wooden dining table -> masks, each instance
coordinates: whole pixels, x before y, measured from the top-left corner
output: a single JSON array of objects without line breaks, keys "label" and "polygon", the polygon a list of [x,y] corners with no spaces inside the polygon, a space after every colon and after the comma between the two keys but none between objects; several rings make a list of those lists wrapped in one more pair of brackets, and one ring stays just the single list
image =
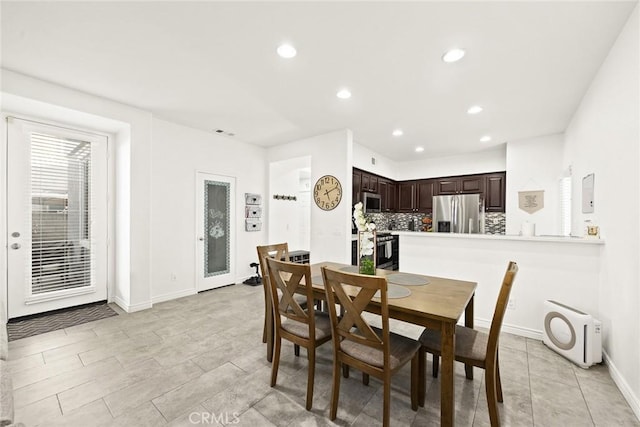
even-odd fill
[{"label": "wooden dining table", "polygon": [[[389,317],[394,319],[440,331],[442,343],[440,372],[441,382],[441,426],[454,426],[455,402],[454,373],[455,337],[455,327],[464,312],[464,325],[473,329],[474,307],[474,295],[478,283],[452,279],[377,269],[376,275],[385,276],[390,283],[407,288],[410,292],[409,296],[398,298],[388,298]],[[325,290],[321,272],[322,267],[348,272],[356,268],[345,264],[329,262],[311,264],[312,287],[315,299],[326,300]],[[424,281],[425,285],[403,285],[395,283],[391,275],[402,273],[404,279],[411,279],[415,282]],[[380,303],[373,300],[364,310],[376,314],[380,314]],[[473,378],[472,366],[465,366],[467,378]],[[267,341],[273,342],[272,328],[268,328]],[[423,403],[425,390],[421,387],[419,399]],[[425,372],[419,374],[424,376]]]}]

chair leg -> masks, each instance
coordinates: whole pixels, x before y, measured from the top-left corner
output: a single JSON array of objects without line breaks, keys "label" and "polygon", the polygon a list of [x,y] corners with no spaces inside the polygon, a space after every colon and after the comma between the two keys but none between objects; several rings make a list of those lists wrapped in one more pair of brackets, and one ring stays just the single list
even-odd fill
[{"label": "chair leg", "polygon": [[497,404],[496,377],[496,372],[492,369],[485,369],[485,382],[486,388],[487,402],[489,413],[490,419],[490,423],[492,427],[500,427],[500,419]]},{"label": "chair leg", "polygon": [[420,372],[419,365],[419,355],[417,351],[413,357],[411,363],[411,407],[413,411],[418,411],[418,383],[420,382],[419,373]]},{"label": "chair leg", "polygon": [[497,401],[501,403],[503,402],[503,398],[502,391],[500,373],[498,357],[496,360],[496,385],[497,391],[496,389],[497,395]]},{"label": "chair leg", "polygon": [[299,357],[300,353],[300,346],[298,344],[294,344],[294,355],[297,357]]},{"label": "chair leg", "polygon": [[265,320],[263,326],[263,331],[262,342],[265,343],[267,342],[267,322],[266,313],[265,316]]},{"label": "chair leg", "polygon": [[432,375],[435,379],[436,378],[438,377],[439,367],[439,356],[435,354],[433,355],[432,370]]},{"label": "chair leg", "polygon": [[419,406],[424,407],[426,390],[426,352],[422,346],[419,350],[418,355],[419,360],[418,375],[419,382],[418,383],[418,402]]},{"label": "chair leg", "polygon": [[339,395],[340,383],[340,379],[341,363],[335,359],[337,355],[334,354],[333,375],[332,395],[331,402],[330,416],[330,420],[335,420],[337,415],[337,407]]},{"label": "chair leg", "polygon": [[276,384],[277,377],[279,365],[279,361],[281,348],[281,339],[279,335],[275,337],[273,360],[272,364],[271,387],[274,387]]},{"label": "chair leg", "polygon": [[345,378],[349,378],[349,365],[345,364],[342,364],[342,369],[343,377]]},{"label": "chair leg", "polygon": [[362,381],[365,386],[368,386],[369,384],[369,374],[368,374],[364,372],[362,374]]},{"label": "chair leg", "polygon": [[307,348],[308,362],[308,381],[307,386],[306,409],[309,410],[312,408],[313,398],[314,383],[315,365],[315,347]]},{"label": "chair leg", "polygon": [[383,387],[383,427],[389,427],[390,423],[390,389],[391,383],[389,374],[385,376]]}]

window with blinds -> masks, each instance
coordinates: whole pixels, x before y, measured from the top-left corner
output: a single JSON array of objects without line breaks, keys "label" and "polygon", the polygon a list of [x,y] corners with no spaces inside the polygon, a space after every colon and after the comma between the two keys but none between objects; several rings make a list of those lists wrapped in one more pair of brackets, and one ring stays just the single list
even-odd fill
[{"label": "window with blinds", "polygon": [[31,205],[32,219],[31,290],[33,295],[92,286],[91,209],[91,143],[84,141],[66,139],[40,133],[31,133]]}]

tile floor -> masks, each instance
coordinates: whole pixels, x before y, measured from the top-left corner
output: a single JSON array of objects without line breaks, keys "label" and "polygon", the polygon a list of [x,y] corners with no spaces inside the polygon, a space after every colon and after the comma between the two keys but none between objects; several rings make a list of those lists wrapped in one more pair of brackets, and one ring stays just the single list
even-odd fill
[{"label": "tile floor", "polygon": [[[331,382],[331,342],[321,346],[318,354],[313,410],[304,410],[307,364],[304,351],[296,359],[291,343],[284,343],[277,387],[269,388],[270,365],[265,358],[265,345],[261,344],[262,324],[262,288],[236,285],[156,305],[150,310],[114,317],[9,343],[11,364],[14,379],[16,418],[27,426],[190,426],[194,425],[271,426],[318,426],[331,425],[372,426],[381,425],[382,401],[381,383],[372,378],[369,386],[363,386],[359,375],[353,371],[350,378],[342,381],[338,418],[333,424],[328,418]],[[501,340],[501,368],[505,401],[500,407],[503,424],[518,426],[640,426],[639,422],[612,381],[605,366],[595,366],[588,370],[578,368],[549,350],[538,341],[505,334]],[[414,413],[410,408],[409,389],[409,366],[393,379],[391,411],[392,426],[438,425],[439,419],[439,381],[427,376],[427,404]],[[456,363],[456,426],[489,426],[482,371],[478,370],[473,381],[465,380],[463,366]],[[395,330],[417,338],[420,328],[398,322],[392,326]]]}]

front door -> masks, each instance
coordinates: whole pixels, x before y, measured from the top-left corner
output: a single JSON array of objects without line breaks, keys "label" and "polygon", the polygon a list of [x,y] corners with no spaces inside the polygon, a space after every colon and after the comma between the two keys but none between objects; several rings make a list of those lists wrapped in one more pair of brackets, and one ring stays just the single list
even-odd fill
[{"label": "front door", "polygon": [[235,178],[198,172],[196,190],[196,242],[197,246],[196,279],[196,291],[202,291],[235,283],[235,225],[236,221],[235,206]]},{"label": "front door", "polygon": [[8,269],[7,273],[8,317],[13,318],[107,299],[107,138],[104,136],[8,117],[7,190]]}]

